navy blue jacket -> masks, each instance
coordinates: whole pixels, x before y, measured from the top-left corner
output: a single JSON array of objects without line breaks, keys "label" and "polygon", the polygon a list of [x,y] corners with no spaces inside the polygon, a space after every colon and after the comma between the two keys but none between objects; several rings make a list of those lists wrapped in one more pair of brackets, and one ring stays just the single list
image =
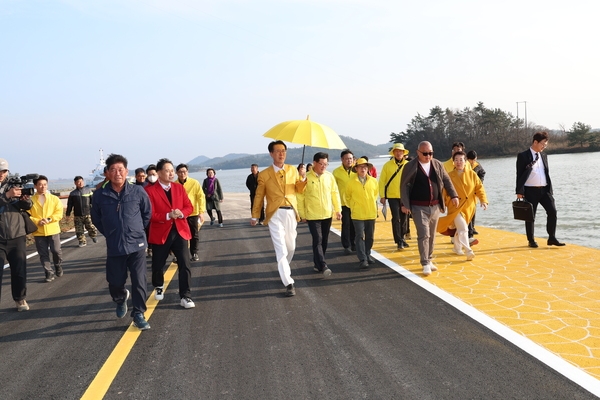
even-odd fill
[{"label": "navy blue jacket", "polygon": [[151,203],[145,190],[140,186],[127,183],[119,193],[114,191],[109,181],[93,193],[91,215],[93,224],[105,236],[107,247],[107,256],[120,256],[134,253],[147,248],[145,228],[149,223],[151,216]]}]

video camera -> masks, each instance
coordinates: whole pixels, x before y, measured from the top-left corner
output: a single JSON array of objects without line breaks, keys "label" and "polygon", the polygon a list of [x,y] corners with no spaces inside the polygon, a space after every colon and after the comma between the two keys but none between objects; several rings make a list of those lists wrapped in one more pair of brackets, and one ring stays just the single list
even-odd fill
[{"label": "video camera", "polygon": [[7,185],[6,192],[14,187],[21,189],[21,196],[25,195],[32,196],[35,192],[32,181],[38,178],[40,174],[28,174],[24,176],[19,176],[19,174],[15,174],[7,180]]}]

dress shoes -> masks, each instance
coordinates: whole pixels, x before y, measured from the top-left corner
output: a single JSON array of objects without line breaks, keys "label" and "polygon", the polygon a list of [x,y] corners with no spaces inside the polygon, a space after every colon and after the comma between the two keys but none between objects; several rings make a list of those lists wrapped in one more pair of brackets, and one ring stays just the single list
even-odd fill
[{"label": "dress shoes", "polygon": [[565,246],[565,243],[563,243],[559,242],[556,238],[549,238],[547,241],[547,245],[550,246]]},{"label": "dress shoes", "polygon": [[404,248],[408,248],[409,246],[407,242],[403,239],[402,238],[400,242],[402,243],[402,244]]},{"label": "dress shoes", "polygon": [[539,247],[536,241],[529,241],[528,244],[529,247],[533,248],[537,248]]},{"label": "dress shoes", "polygon": [[287,284],[285,296],[288,297],[290,297],[295,296],[296,292],[295,293],[295,288],[293,284],[289,284],[288,286]]}]

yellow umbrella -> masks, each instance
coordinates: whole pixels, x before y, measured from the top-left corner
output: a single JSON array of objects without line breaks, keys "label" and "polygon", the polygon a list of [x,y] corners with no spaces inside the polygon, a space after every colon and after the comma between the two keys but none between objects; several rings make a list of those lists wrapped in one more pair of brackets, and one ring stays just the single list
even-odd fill
[{"label": "yellow umbrella", "polygon": [[[306,146],[318,147],[330,149],[344,149],[347,147],[340,138],[337,133],[327,126],[311,121],[308,115],[306,120],[293,120],[280,123],[273,127],[263,135],[265,137]],[[304,158],[304,148],[303,153],[302,162]]]}]

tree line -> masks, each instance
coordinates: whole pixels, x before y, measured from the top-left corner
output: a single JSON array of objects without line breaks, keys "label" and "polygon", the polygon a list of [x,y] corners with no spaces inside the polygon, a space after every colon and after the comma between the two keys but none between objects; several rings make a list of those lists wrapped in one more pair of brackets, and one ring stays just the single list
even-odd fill
[{"label": "tree line", "polygon": [[468,150],[476,150],[478,154],[493,157],[514,155],[530,144],[533,134],[538,131],[547,131],[553,144],[551,149],[556,152],[568,152],[570,147],[579,147],[591,151],[600,150],[600,131],[594,131],[591,126],[580,122],[574,123],[570,130],[550,130],[542,126],[529,123],[525,126],[524,120],[498,108],[492,109],[485,107],[482,101],[473,108],[467,107],[461,110],[448,108],[444,109],[438,106],[432,108],[427,116],[419,114],[413,118],[404,131],[390,134],[391,142],[396,143],[403,143],[407,149],[416,149],[421,141],[430,141],[436,153],[436,157],[441,159],[450,157],[453,142],[464,142]]}]

